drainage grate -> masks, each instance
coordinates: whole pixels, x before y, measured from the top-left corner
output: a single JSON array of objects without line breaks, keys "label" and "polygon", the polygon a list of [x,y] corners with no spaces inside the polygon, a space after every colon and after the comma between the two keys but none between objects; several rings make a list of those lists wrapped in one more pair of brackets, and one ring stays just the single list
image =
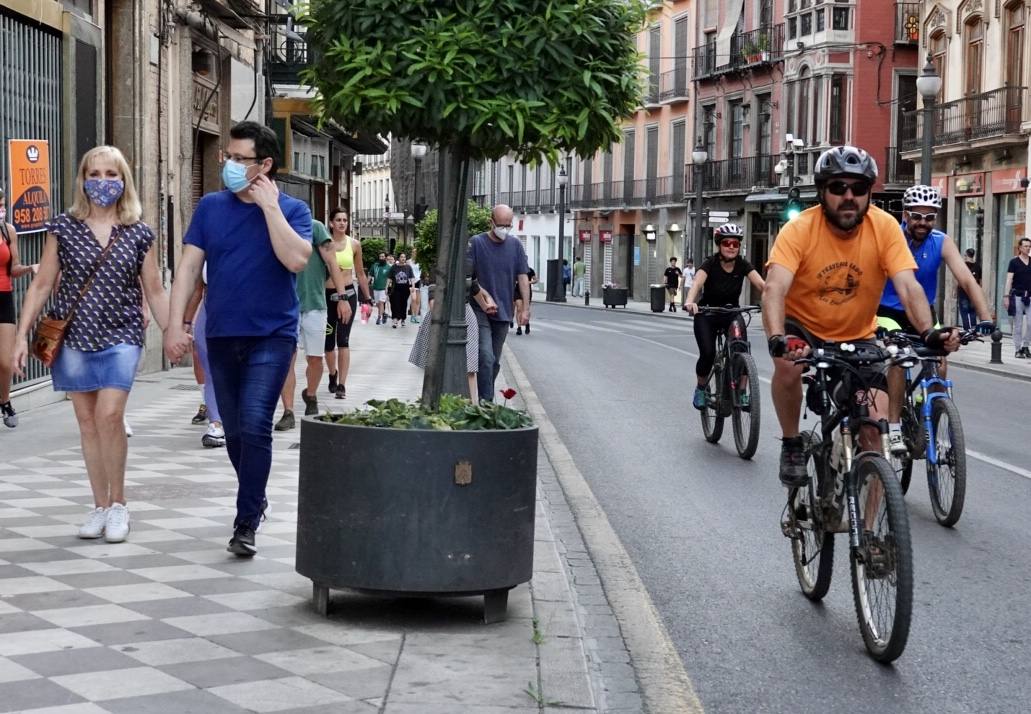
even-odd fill
[{"label": "drainage grate", "polygon": [[200,391],[202,386],[195,384],[186,384],[174,385],[169,388],[170,390],[187,391]]},{"label": "drainage grate", "polygon": [[297,442],[293,442],[288,448],[289,449],[299,449],[301,443]]}]

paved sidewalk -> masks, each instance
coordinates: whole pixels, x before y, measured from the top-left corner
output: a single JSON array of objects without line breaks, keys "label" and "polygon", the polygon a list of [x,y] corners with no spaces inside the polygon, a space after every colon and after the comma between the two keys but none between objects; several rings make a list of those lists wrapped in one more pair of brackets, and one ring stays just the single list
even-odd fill
[{"label": "paved sidewalk", "polygon": [[[247,712],[433,714],[522,714],[567,711],[641,712],[643,705],[624,641],[543,449],[541,454],[534,579],[510,593],[508,620],[494,625],[482,625],[482,598],[389,600],[333,590],[329,619],[317,615],[311,605],[311,585],[294,568],[299,430],[276,434],[268,494],[273,512],[258,534],[259,556],[242,561],[224,552],[234,511],[235,478],[223,450],[201,448],[203,428],[189,425],[200,396],[188,368],[140,377],[131,398],[128,416],[136,435],[130,440],[127,486],[134,527],[127,544],[77,540],[74,530],[92,504],[70,402],[23,411],[20,427],[0,433],[0,703],[0,710],[54,714]],[[406,363],[417,326],[395,329],[371,324],[355,326],[347,401],[320,394],[321,406],[339,410],[375,398],[418,396],[422,372]]]},{"label": "paved sidewalk", "polygon": [[[1004,334],[1001,347],[1001,364],[991,364],[991,338],[985,337],[983,343],[972,343],[963,347],[955,354],[949,357],[949,363],[962,367],[1027,381],[1031,381],[1031,359],[1019,359],[1014,356],[1015,352],[1011,336]],[[684,311],[653,313],[650,308],[650,303],[642,301],[628,301],[626,308],[605,308],[600,301],[600,294],[597,298],[592,294],[590,306],[584,306],[582,298],[567,298],[567,303],[548,303],[546,304],[580,309],[603,310],[609,313],[629,313],[639,318],[647,316],[655,319],[692,320]],[[761,325],[757,316],[752,324]],[[1003,326],[1007,327],[1009,323],[1008,319]]]}]

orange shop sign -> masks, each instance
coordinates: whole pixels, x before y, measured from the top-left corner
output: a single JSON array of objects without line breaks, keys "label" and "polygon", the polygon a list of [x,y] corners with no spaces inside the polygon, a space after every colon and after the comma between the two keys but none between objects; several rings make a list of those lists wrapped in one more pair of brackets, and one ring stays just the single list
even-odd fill
[{"label": "orange shop sign", "polygon": [[51,218],[51,176],[48,140],[39,140],[10,139],[8,144],[11,208],[10,218],[17,232],[22,233],[34,232],[44,230],[45,224]]},{"label": "orange shop sign", "polygon": [[1022,167],[1013,167],[1015,168],[998,169],[991,172],[992,188],[992,193],[1005,193],[1024,192],[1028,185],[1023,183],[1026,178],[1026,169]]}]

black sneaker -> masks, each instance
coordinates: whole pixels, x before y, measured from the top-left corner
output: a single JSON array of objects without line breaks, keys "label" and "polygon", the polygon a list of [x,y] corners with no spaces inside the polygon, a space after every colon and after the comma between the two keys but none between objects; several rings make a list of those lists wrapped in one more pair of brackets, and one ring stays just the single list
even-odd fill
[{"label": "black sneaker", "polygon": [[337,387],[337,373],[329,373],[329,383],[328,390],[330,394],[335,394]]},{"label": "black sneaker", "polygon": [[199,406],[198,411],[191,420],[192,425],[197,425],[205,423],[208,421],[206,405],[202,403]]},{"label": "black sneaker", "polygon": [[779,477],[783,485],[789,488],[797,488],[806,485],[809,479],[806,467],[806,457],[803,442],[800,436],[789,438],[783,438],[782,443],[779,471]]},{"label": "black sneaker", "polygon": [[336,391],[335,395],[337,399],[346,399],[346,388],[344,384],[339,384]]},{"label": "black sneaker", "polygon": [[516,329],[516,333],[514,333],[518,336],[523,334],[522,326],[521,326]]},{"label": "black sneaker", "polygon": [[227,547],[227,551],[241,557],[253,557],[257,551],[255,544],[255,530],[247,526],[239,525],[234,530],[234,534]]},{"label": "black sneaker", "polygon": [[304,416],[310,416],[317,415],[319,411],[318,408],[318,401],[316,396],[308,396],[306,390],[302,389],[301,397],[305,405]]},{"label": "black sneaker", "polygon": [[524,331],[526,335],[530,334],[530,327],[529,323],[527,323],[524,328]]},{"label": "black sneaker", "polygon": [[3,416],[4,425],[10,428],[15,428],[18,424],[18,418],[14,409],[10,401],[0,404],[0,412]]},{"label": "black sneaker", "polygon": [[294,414],[291,410],[285,410],[281,418],[274,426],[275,431],[285,431],[294,429],[296,425]]}]

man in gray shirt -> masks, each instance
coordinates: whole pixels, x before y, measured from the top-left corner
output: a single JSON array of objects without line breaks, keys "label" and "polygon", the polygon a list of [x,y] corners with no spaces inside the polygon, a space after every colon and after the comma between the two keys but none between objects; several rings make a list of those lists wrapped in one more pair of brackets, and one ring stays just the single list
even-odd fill
[{"label": "man in gray shirt", "polygon": [[521,326],[529,322],[529,290],[527,257],[521,241],[510,233],[513,219],[513,211],[508,205],[499,204],[492,210],[491,225],[489,231],[470,237],[467,250],[467,265],[470,275],[493,297],[496,308],[488,315],[475,300],[470,300],[479,328],[479,368],[477,380],[480,401],[493,401],[495,381],[500,370],[501,354],[513,316],[514,290],[517,283],[523,307],[515,318]]}]

